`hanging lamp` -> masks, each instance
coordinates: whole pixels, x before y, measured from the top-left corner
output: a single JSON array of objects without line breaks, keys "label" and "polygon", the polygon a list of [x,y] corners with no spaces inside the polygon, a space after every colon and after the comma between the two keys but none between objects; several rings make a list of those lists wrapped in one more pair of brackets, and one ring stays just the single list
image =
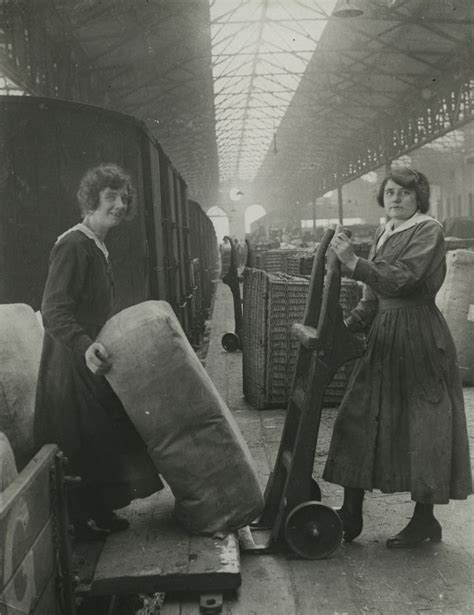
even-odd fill
[{"label": "hanging lamp", "polygon": [[365,12],[354,3],[350,0],[346,0],[344,4],[341,8],[335,9],[332,14],[333,16],[345,18],[350,17],[356,17],[360,16]]}]

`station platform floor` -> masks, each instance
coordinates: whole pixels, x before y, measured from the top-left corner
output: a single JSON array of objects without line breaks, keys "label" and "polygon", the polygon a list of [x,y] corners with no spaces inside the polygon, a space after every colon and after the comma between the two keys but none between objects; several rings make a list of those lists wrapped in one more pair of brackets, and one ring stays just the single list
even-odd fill
[{"label": "station platform floor", "polygon": [[[388,495],[374,492],[366,494],[363,533],[352,543],[344,543],[328,560],[302,560],[289,553],[270,555],[241,554],[242,585],[238,591],[225,595],[222,611],[225,615],[310,615],[375,614],[386,615],[442,613],[452,615],[474,613],[474,497],[435,508],[435,513],[443,528],[443,542],[427,543],[413,550],[390,550],[385,547],[385,540],[405,526],[412,513],[413,505],[407,493]],[[242,353],[226,353],[221,346],[221,335],[234,329],[232,298],[229,288],[219,281],[217,285],[205,366],[211,378],[234,415],[253,455],[263,489],[275,459],[285,418],[285,409],[255,411],[244,399],[242,389]],[[325,482],[321,478],[337,408],[326,408],[323,413],[314,466],[314,476],[322,489],[322,502],[332,506],[340,506],[342,499],[342,488]],[[162,615],[193,615],[199,612],[199,597],[166,595]],[[464,388],[472,460],[474,452],[474,388]]]}]

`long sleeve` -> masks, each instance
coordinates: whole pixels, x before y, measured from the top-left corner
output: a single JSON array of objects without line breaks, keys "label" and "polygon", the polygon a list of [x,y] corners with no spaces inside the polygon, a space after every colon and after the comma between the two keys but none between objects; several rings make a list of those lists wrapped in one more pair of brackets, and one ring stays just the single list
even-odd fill
[{"label": "long sleeve", "polygon": [[83,354],[93,340],[87,333],[77,319],[78,305],[84,290],[88,259],[87,253],[81,245],[77,243],[64,241],[59,243],[53,248],[50,259],[49,272],[43,296],[41,311],[45,327],[51,335],[75,351]]},{"label": "long sleeve", "polygon": [[363,331],[369,328],[377,312],[378,306],[378,299],[368,285],[364,284],[362,297],[359,303],[351,312],[345,320],[347,326],[351,331],[356,332]]},{"label": "long sleeve", "polygon": [[374,292],[388,297],[401,296],[410,293],[423,281],[427,273],[438,268],[445,258],[444,241],[442,230],[438,223],[429,221],[418,224],[411,235],[409,243],[397,258],[390,262],[380,257],[376,257],[373,262],[359,257],[353,274],[353,278],[361,281],[370,286]]}]

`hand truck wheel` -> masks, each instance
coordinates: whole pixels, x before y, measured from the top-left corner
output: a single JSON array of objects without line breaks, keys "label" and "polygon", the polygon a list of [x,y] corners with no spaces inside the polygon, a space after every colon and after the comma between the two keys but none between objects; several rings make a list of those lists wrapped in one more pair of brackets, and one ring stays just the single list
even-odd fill
[{"label": "hand truck wheel", "polygon": [[239,337],[233,333],[226,333],[222,336],[221,343],[224,349],[228,352],[235,352],[241,348]]},{"label": "hand truck wheel", "polygon": [[305,559],[320,559],[329,557],[341,544],[343,531],[342,523],[338,515],[333,509],[318,502],[309,501],[296,506],[288,515],[285,523],[284,534],[287,543],[294,553]]}]

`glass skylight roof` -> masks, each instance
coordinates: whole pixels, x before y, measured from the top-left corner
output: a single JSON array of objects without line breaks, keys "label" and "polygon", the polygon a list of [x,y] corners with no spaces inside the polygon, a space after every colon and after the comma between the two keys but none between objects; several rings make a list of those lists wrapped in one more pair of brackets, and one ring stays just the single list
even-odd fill
[{"label": "glass skylight roof", "polygon": [[455,150],[459,151],[463,151],[464,147],[465,139],[463,131],[459,130],[453,130],[445,135],[434,140],[423,147],[440,151],[451,151]]},{"label": "glass skylight roof", "polygon": [[216,126],[220,180],[238,179],[252,181],[270,147],[276,152],[278,147],[275,132],[290,103],[337,0],[210,0],[212,47]]}]

